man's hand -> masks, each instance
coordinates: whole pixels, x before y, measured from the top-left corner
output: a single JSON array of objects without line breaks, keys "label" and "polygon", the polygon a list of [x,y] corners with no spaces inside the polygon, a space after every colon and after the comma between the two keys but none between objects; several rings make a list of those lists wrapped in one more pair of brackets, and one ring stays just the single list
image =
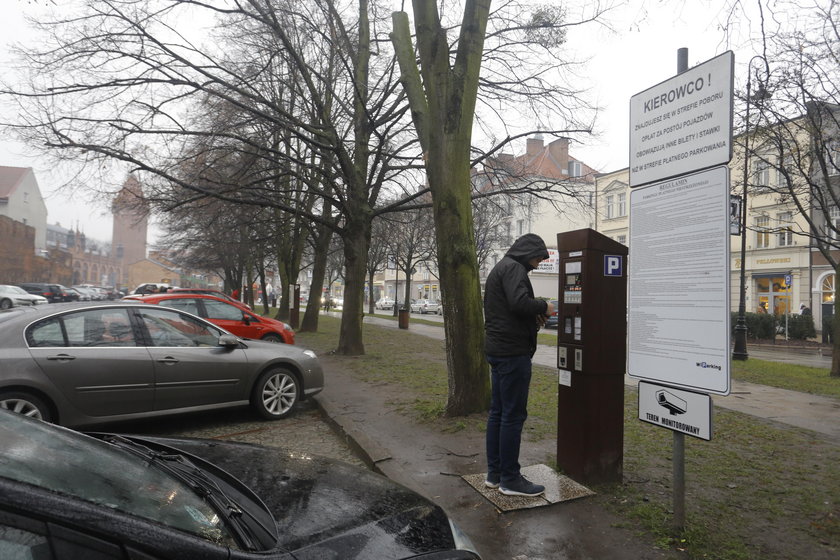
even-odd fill
[{"label": "man's hand", "polygon": [[554,313],[555,309],[553,304],[549,301],[547,304],[547,309],[545,314],[537,316],[537,321],[538,327],[542,328],[546,323],[548,318]]}]

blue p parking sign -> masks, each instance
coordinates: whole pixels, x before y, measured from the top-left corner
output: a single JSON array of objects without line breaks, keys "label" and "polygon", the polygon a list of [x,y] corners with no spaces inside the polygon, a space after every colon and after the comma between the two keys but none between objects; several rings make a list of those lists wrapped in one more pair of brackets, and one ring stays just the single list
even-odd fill
[{"label": "blue p parking sign", "polygon": [[606,276],[623,277],[623,259],[621,255],[604,255],[604,275]]}]

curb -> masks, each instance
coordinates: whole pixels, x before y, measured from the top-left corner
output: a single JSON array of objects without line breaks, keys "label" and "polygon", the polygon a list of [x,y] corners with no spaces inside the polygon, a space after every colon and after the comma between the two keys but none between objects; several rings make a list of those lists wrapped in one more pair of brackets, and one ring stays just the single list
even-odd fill
[{"label": "curb", "polygon": [[322,415],[325,421],[338,436],[343,439],[363,463],[372,471],[428,497],[422,486],[401,468],[394,459],[390,451],[374,440],[364,432],[354,426],[342,423],[335,418],[340,417],[340,412],[329,399],[319,395],[312,398]]}]

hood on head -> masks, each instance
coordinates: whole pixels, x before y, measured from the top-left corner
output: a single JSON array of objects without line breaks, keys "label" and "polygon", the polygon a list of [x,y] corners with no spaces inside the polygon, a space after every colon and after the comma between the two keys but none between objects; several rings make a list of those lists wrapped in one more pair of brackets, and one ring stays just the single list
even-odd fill
[{"label": "hood on head", "polygon": [[538,256],[542,260],[547,259],[549,256],[546,246],[542,238],[535,234],[531,233],[522,236],[516,240],[505,255],[524,265],[530,270],[532,269],[528,261]]}]

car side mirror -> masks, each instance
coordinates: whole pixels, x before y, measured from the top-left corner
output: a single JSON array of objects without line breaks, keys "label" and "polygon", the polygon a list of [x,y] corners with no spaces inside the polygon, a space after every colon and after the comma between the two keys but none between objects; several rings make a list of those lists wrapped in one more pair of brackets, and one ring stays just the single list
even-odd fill
[{"label": "car side mirror", "polygon": [[251,319],[249,315],[245,313],[243,313],[242,316],[242,320],[245,324],[246,325],[250,325],[251,323]]},{"label": "car side mirror", "polygon": [[219,337],[218,344],[223,347],[230,348],[236,347],[239,345],[239,341],[237,337],[231,334],[224,334]]}]

